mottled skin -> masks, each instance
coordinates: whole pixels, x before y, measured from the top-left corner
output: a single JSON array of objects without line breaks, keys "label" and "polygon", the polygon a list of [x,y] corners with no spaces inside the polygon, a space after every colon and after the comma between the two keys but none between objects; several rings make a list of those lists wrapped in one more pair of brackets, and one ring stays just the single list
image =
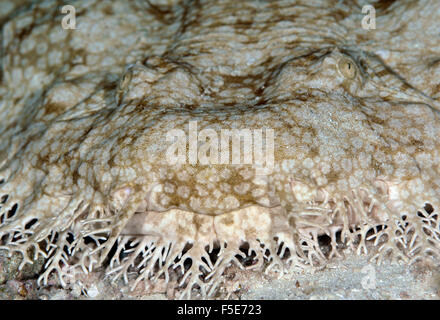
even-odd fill
[{"label": "mottled skin", "polygon": [[[359,27],[361,2],[334,6],[329,2],[285,2],[235,1],[166,3],[154,5],[139,1],[116,3],[112,9],[102,4],[92,4],[93,9],[85,10],[83,1],[78,1],[78,25],[89,26],[114,18],[113,30],[94,28],[95,39],[83,29],[62,31],[54,5],[46,9],[29,9],[3,25],[4,42],[0,142],[0,194],[2,202],[0,232],[5,250],[22,252],[25,262],[32,262],[38,254],[49,256],[46,272],[39,278],[45,281],[54,269],[64,285],[67,264],[87,269],[104,262],[114,243],[117,251],[110,260],[110,274],[126,277],[128,269],[136,265],[140,270],[136,282],[145,279],[147,283],[164,275],[168,282],[170,268],[180,267],[188,296],[195,285],[205,294],[213,294],[225,268],[236,260],[244,243],[256,254],[257,268],[266,260],[281,268],[285,263],[305,267],[326,262],[316,236],[326,233],[331,237],[332,255],[338,254],[336,232],[341,231],[341,239],[359,252],[366,251],[366,234],[379,245],[378,260],[388,255],[412,262],[424,257],[439,262],[440,141],[439,101],[435,99],[433,80],[426,76],[414,84],[384,63],[383,51],[393,47],[375,47],[388,29],[368,33]],[[274,168],[268,175],[255,175],[255,165],[168,163],[166,134],[174,129],[188,130],[190,121],[198,122],[198,129],[274,129]],[[57,17],[52,22],[36,17],[23,33],[19,20],[39,12]],[[430,19],[439,16],[439,5],[428,1],[420,5],[430,6]],[[393,5],[378,9],[378,13],[394,17]],[[220,248],[215,261],[207,254],[214,248]],[[417,9],[410,2],[402,4],[410,13]],[[431,55],[440,57],[439,40]],[[60,59],[48,58],[52,52],[62,52]],[[280,260],[287,248],[291,252],[286,262]],[[134,251],[124,256],[121,252],[136,245]],[[194,260],[185,272],[185,258]],[[38,44],[25,44],[37,36]],[[200,280],[201,267],[208,276]],[[51,32],[60,36],[51,41]],[[388,63],[398,63],[398,55]],[[399,35],[393,28],[388,34]],[[135,23],[126,17],[137,17]]]}]

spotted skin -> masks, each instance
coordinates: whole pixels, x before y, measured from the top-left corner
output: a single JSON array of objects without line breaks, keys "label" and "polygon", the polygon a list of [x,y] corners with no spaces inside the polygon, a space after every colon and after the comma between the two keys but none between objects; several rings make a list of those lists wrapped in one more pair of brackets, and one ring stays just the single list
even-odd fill
[{"label": "spotted skin", "polygon": [[[411,263],[424,258],[439,262],[440,231],[438,214],[440,189],[439,166],[439,103],[433,91],[435,80],[425,76],[414,81],[395,66],[405,55],[384,56],[384,50],[400,49],[397,45],[379,46],[384,33],[409,38],[407,28],[368,32],[352,22],[358,20],[362,3],[344,2],[336,6],[327,1],[242,1],[166,1],[148,2],[140,1],[115,1],[113,7],[98,1],[76,1],[78,30],[64,30],[59,27],[62,16],[58,14],[62,2],[41,1],[2,20],[4,50],[2,56],[0,170],[0,232],[2,249],[23,254],[23,264],[31,263],[40,255],[47,258],[46,269],[39,279],[43,285],[51,274],[57,274],[61,284],[66,285],[68,268],[90,270],[104,264],[112,277],[126,279],[129,270],[138,269],[133,286],[143,281],[147,286],[160,278],[170,281],[172,269],[179,270],[183,297],[192,295],[197,287],[203,296],[213,295],[222,281],[222,273],[232,262],[243,268],[240,256],[255,254],[251,268],[285,269],[287,265],[309,269],[340,253],[338,240],[359,253],[367,252],[367,242],[375,240],[377,262],[388,256]],[[255,139],[255,132],[274,131],[273,168],[266,174],[259,174],[255,162],[231,164],[231,154],[221,162],[203,147],[213,141],[194,137],[190,127],[196,124],[198,132],[213,132],[220,137],[221,130],[249,130]],[[166,136],[174,130],[184,134],[185,163],[172,164],[169,160],[170,142]],[[211,163],[190,162],[190,144],[195,141]],[[330,254],[323,253],[317,236],[328,234],[331,240]],[[378,7],[378,13],[392,20],[401,7]],[[402,5],[414,19],[415,6],[403,1]],[[431,47],[431,57],[440,54],[438,45]],[[439,5],[425,1],[433,10]],[[436,67],[431,58],[428,70]],[[192,266],[184,266],[189,258]]]}]

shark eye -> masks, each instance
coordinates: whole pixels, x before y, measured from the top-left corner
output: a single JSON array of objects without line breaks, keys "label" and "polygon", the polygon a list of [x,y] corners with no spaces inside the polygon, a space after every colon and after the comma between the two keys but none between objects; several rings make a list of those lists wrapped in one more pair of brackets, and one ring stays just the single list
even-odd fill
[{"label": "shark eye", "polygon": [[339,70],[341,74],[345,77],[349,79],[353,79],[356,75],[356,73],[357,73],[355,64],[353,61],[346,58],[343,58],[339,61],[338,66]]},{"label": "shark eye", "polygon": [[126,90],[131,80],[133,75],[131,70],[128,70],[123,76],[121,80],[118,85],[118,90],[121,91]]}]

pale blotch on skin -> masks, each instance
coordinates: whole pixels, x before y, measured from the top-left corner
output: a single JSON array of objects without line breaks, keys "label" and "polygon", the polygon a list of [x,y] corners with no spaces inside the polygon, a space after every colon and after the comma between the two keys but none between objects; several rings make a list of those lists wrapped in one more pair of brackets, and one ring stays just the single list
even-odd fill
[{"label": "pale blotch on skin", "polygon": [[[389,258],[411,263],[428,260],[438,264],[440,255],[440,164],[438,76],[440,54],[439,27],[439,4],[430,1],[398,2],[390,6],[377,4],[380,29],[372,33],[360,28],[362,2],[344,1],[335,6],[334,1],[202,1],[195,7],[188,1],[107,1],[76,1],[78,30],[61,30],[60,1],[40,1],[12,15],[1,14],[3,41],[0,117],[0,249],[23,254],[22,266],[42,256],[48,260],[39,282],[44,285],[52,274],[58,275],[61,284],[66,286],[71,268],[84,273],[104,264],[110,277],[128,279],[133,270],[137,274],[131,286],[143,283],[148,286],[161,279],[183,288],[180,297],[189,297],[198,290],[203,297],[215,295],[222,282],[225,269],[233,264],[241,268],[270,271],[297,267],[307,270],[324,265],[327,260],[342,253],[341,245],[359,254],[373,249],[376,262]],[[168,164],[166,133],[177,128],[188,134],[188,123],[196,120],[200,129],[274,129],[274,170],[266,176],[257,175],[254,165],[202,164]],[[317,237],[326,235],[330,238],[328,252],[324,250]],[[396,20],[408,22],[414,29],[393,27]],[[428,26],[413,22],[423,15]],[[423,37],[411,36],[422,30]]]}]

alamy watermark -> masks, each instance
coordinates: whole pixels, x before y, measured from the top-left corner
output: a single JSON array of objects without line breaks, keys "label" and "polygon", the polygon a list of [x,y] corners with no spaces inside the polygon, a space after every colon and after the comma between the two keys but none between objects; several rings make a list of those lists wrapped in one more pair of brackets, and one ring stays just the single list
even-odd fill
[{"label": "alamy watermark", "polygon": [[368,264],[361,269],[361,273],[366,274],[361,280],[361,284],[363,289],[367,290],[372,289],[376,289],[376,272],[374,266],[370,264]]},{"label": "alamy watermark", "polygon": [[[167,132],[166,141],[172,143],[167,149],[166,155],[169,165],[183,164],[188,163],[192,165],[207,165],[228,164],[235,165],[246,164],[255,166],[257,175],[267,175],[272,173],[274,166],[274,130],[266,128],[264,129],[221,129],[219,133],[213,129],[208,128],[198,131],[198,125],[197,121],[190,121],[188,125],[188,136],[183,129],[174,129]],[[263,132],[266,136],[263,140]]]},{"label": "alamy watermark", "polygon": [[[62,18],[61,24],[62,28],[66,30],[76,29],[76,8],[72,5],[64,5],[61,9],[62,14],[66,15]],[[376,11],[373,5],[364,5],[362,8],[362,13],[365,14],[361,22],[361,25],[364,30],[372,30],[376,29]]]},{"label": "alamy watermark", "polygon": [[76,10],[74,6],[70,5],[66,5],[61,8],[61,12],[65,15],[62,19],[61,24],[62,28],[66,30],[72,29],[76,29]]},{"label": "alamy watermark", "polygon": [[364,5],[362,8],[362,14],[366,14],[363,18],[361,24],[363,29],[368,30],[372,30],[376,29],[376,12],[374,6],[370,5]]}]

